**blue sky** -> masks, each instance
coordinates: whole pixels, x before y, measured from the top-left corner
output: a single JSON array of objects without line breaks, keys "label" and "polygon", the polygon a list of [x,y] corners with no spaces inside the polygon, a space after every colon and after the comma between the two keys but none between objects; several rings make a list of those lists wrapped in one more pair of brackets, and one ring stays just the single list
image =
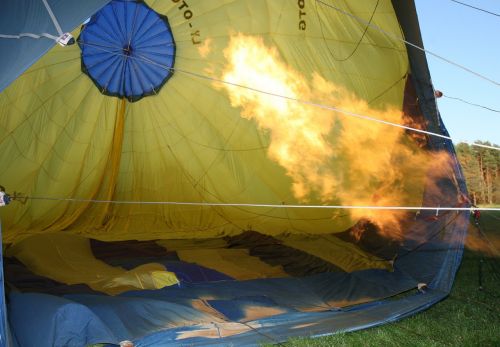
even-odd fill
[{"label": "blue sky", "polygon": [[[500,17],[490,15],[458,4],[449,0],[415,0],[420,26],[425,48],[446,58],[469,68],[500,83]],[[500,145],[500,113],[488,111],[446,98],[437,100],[440,112],[446,126],[455,143],[462,141],[487,140]],[[427,58],[434,86],[446,95],[461,98],[473,103],[480,104],[500,111],[500,87],[440,60],[428,55]],[[459,0],[462,2],[500,14],[500,0]]]}]

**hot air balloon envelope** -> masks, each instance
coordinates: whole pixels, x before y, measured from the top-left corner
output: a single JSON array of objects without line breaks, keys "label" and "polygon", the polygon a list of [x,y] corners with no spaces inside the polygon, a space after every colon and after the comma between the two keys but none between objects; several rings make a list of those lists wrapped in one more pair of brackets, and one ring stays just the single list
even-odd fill
[{"label": "hot air balloon envelope", "polygon": [[[82,346],[131,340],[138,346],[245,345],[283,341],[292,336],[321,335],[370,327],[417,313],[448,295],[460,260],[469,213],[442,209],[446,207],[468,207],[464,180],[437,108],[424,53],[406,46],[404,40],[422,46],[414,3],[385,0],[355,1],[220,0],[148,1],[29,1],[9,2],[0,15],[0,78],[0,181],[14,201],[0,209],[8,304],[3,312],[18,346]],[[76,45],[55,45],[59,34],[53,18],[78,41]]]}]

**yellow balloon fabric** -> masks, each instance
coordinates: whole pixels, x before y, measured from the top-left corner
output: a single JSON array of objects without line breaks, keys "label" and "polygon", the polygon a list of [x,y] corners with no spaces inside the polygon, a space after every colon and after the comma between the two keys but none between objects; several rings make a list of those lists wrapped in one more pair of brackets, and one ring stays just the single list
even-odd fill
[{"label": "yellow balloon fabric", "polygon": [[[346,230],[363,217],[389,227],[398,222],[397,214],[356,210],[302,209],[263,207],[120,203],[114,202],[189,202],[294,205],[361,205],[420,204],[427,159],[420,148],[400,129],[347,116],[331,107],[403,124],[402,104],[409,65],[404,43],[316,1],[206,0],[168,1],[146,1],[155,11],[168,17],[176,45],[176,54],[173,75],[157,93],[133,103],[103,94],[82,70],[80,46],[55,47],[0,94],[0,184],[34,198],[23,204],[14,204],[0,211],[4,226],[4,241],[11,244],[35,233],[65,231],[103,240],[216,238],[251,229],[268,235],[337,233]],[[390,0],[375,1],[336,1],[337,6],[401,38],[399,26]],[[351,268],[352,258],[340,261],[344,268]],[[316,250],[326,259],[333,257],[323,250]],[[78,38],[79,28],[72,34]]]},{"label": "yellow balloon fabric", "polygon": [[111,266],[102,261],[95,258],[88,239],[75,235],[60,233],[49,233],[41,235],[34,235],[23,240],[10,247],[6,253],[6,257],[15,257],[37,275],[43,276],[65,284],[86,284],[94,290],[113,295],[119,294],[126,291],[142,289],[158,289],[180,283],[175,274],[167,271],[163,265],[155,263],[144,264],[128,271],[122,268]]}]

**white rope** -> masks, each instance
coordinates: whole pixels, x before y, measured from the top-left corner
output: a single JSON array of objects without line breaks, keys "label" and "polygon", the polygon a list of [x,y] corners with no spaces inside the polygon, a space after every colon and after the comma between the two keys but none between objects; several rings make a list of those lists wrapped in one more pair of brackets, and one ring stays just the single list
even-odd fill
[{"label": "white rope", "polygon": [[403,42],[406,44],[424,52],[448,63],[468,72],[497,86],[500,86],[500,83],[483,75],[472,70],[460,64],[450,60],[438,54],[428,50],[415,44],[408,41],[394,34],[384,30],[378,26],[363,19],[341,9],[331,4],[326,3],[321,0],[317,0],[315,1],[327,7],[331,8],[352,18],[383,33],[392,38]]},{"label": "white rope", "polygon": [[468,141],[460,141],[462,142],[472,146],[480,147],[500,151],[500,147],[496,147],[487,145],[480,144]]},{"label": "white rope", "polygon": [[32,33],[21,33],[17,35],[0,34],[0,38],[11,39],[20,39],[23,37],[29,37],[37,39],[44,37],[48,38],[52,40],[57,41],[58,39],[59,38],[55,36],[47,33],[34,34]]},{"label": "white rope", "polygon": [[[212,77],[176,68],[166,66],[141,56],[126,56],[119,52],[115,52],[107,50],[97,45],[95,45],[81,41],[78,42],[84,45],[88,45],[113,55],[123,56],[128,58],[145,62],[159,67],[169,71],[179,72],[199,78],[233,86],[240,88],[275,97],[308,105],[341,113],[350,116],[383,124],[433,136],[453,141],[451,137],[444,135],[403,125],[375,118],[365,115],[353,112],[336,107],[312,102],[278,94],[276,93],[266,91],[240,84]],[[461,141],[473,146],[481,147],[500,151],[500,147],[490,146],[471,142]]]},{"label": "white rope", "polygon": [[371,206],[349,205],[305,205],[267,204],[233,203],[190,202],[162,201],[141,201],[119,200],[103,200],[91,199],[69,198],[45,197],[29,197],[26,199],[35,200],[58,201],[92,203],[120,204],[125,205],[169,205],[192,206],[225,207],[240,207],[291,208],[296,209],[300,208],[309,209],[359,209],[382,210],[427,210],[436,211],[471,211],[475,210],[484,211],[500,211],[500,208],[488,207],[480,207],[476,208],[466,207],[446,207],[438,206],[434,207],[430,206]]},{"label": "white rope", "polygon": [[0,34],[0,38],[7,39],[20,39],[24,37],[28,37],[36,39],[39,39],[43,37],[48,38],[57,42],[59,42],[60,39],[64,34],[60,25],[50,6],[46,0],[42,0],[43,3],[48,13],[59,36],[57,36],[47,33],[33,34],[35,33],[21,33],[16,35],[6,34]]},{"label": "white rope", "polygon": [[60,25],[51,8],[47,2],[47,0],[42,0],[49,15],[60,37],[61,36],[64,34]]},{"label": "white rope", "polygon": [[[334,106],[330,106],[287,96],[261,90],[251,87],[215,78],[179,69],[175,68],[170,68],[172,70],[195,76],[199,78],[206,79],[217,82],[226,84],[256,92],[300,103],[307,105],[338,112],[342,114],[387,125],[429,135],[453,141],[453,139],[449,136],[444,135],[428,131],[407,126],[397,123],[387,121],[339,108]],[[500,147],[496,147],[488,145],[478,144],[473,142],[461,141],[473,146],[481,147],[500,151]]]}]

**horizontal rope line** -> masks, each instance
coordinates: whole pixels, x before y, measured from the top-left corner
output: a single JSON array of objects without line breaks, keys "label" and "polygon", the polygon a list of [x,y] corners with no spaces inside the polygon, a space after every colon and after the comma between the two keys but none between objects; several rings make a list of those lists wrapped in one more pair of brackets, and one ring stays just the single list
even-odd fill
[{"label": "horizontal rope line", "polygon": [[0,38],[9,39],[20,39],[23,37],[29,37],[37,39],[39,39],[43,37],[53,40],[57,41],[58,37],[55,36],[47,33],[33,34],[35,33],[19,33],[21,34],[14,35],[4,34],[0,34]]},{"label": "horizontal rope line", "polygon": [[210,206],[233,207],[249,207],[296,208],[319,209],[361,209],[384,210],[434,210],[453,211],[469,211],[473,210],[488,211],[500,211],[500,208],[480,207],[476,208],[464,207],[442,207],[438,206],[434,207],[428,206],[369,206],[347,205],[301,205],[271,204],[232,203],[189,202],[163,201],[140,201],[118,200],[104,200],[90,199],[68,198],[44,197],[29,197],[28,195],[27,199],[34,200],[60,201],[73,202],[83,202],[102,203],[121,204],[154,205],[174,205],[197,206]]}]

